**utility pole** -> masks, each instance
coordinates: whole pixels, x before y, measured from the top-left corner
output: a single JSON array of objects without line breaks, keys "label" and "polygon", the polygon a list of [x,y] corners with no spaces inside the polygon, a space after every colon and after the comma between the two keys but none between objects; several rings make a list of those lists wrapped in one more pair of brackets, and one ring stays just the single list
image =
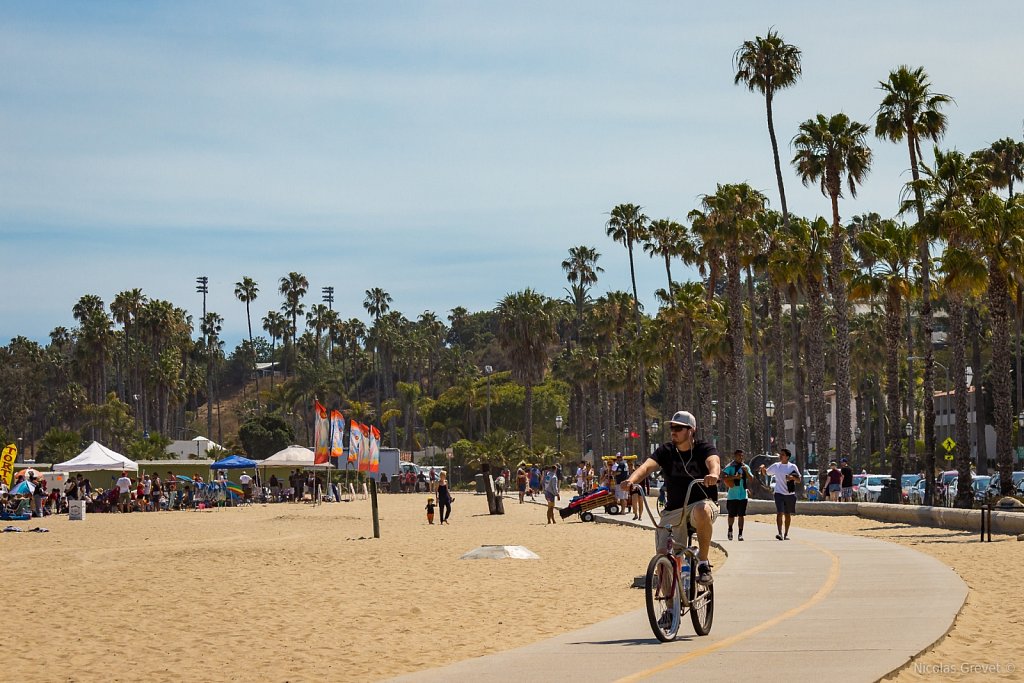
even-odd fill
[{"label": "utility pole", "polygon": [[209,337],[206,325],[208,284],[208,276],[200,276],[196,278],[196,291],[202,295],[202,306],[201,331],[203,335],[203,346],[207,356],[207,438],[211,438],[213,431],[212,404],[213,385],[212,370],[212,357],[209,345]]}]

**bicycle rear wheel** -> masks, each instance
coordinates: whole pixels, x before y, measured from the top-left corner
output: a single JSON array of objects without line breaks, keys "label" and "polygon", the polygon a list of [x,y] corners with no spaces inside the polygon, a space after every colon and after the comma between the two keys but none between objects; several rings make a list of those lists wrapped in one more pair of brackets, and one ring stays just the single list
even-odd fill
[{"label": "bicycle rear wheel", "polygon": [[678,633],[681,619],[681,603],[674,561],[665,554],[658,554],[650,560],[646,575],[645,592],[647,612],[652,630],[659,641],[666,642],[674,640]]},{"label": "bicycle rear wheel", "polygon": [[691,581],[689,594],[691,622],[697,635],[704,636],[709,634],[712,626],[714,611],[714,583],[703,584],[696,580],[697,572],[697,558],[689,557],[691,574],[695,579]]}]

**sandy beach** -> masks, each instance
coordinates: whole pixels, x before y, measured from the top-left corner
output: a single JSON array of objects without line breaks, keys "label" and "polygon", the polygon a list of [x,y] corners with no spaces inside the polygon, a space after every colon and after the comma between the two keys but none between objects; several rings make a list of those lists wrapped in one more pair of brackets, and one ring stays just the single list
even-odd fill
[{"label": "sandy beach", "polygon": [[[969,597],[949,634],[905,668],[885,680],[970,680],[979,678],[1020,680],[1024,673],[1024,613],[1021,606],[1021,571],[1024,566],[1024,542],[1018,542],[1014,536],[993,535],[991,543],[980,543],[978,532],[915,527],[852,517],[797,516],[793,518],[794,536],[804,527],[836,533],[858,535],[901,544],[932,556],[953,568],[969,587]],[[774,514],[747,517],[775,526]]]},{"label": "sandy beach", "polygon": [[[203,680],[303,681],[308,680],[369,681],[523,645],[643,606],[643,592],[630,588],[632,577],[643,573],[654,546],[651,532],[613,525],[579,522],[576,516],[549,527],[543,506],[506,501],[504,517],[487,515],[485,497],[456,491],[450,526],[427,526],[424,507],[428,495],[380,495],[381,539],[373,540],[369,501],[321,505],[280,504],[214,511],[89,515],[83,523],[55,517],[18,523],[21,527],[46,526],[50,534],[0,534],[5,581],[12,590],[7,604],[18,609],[16,645],[27,657],[8,657],[4,679],[32,681],[179,680],[190,671],[201,671]],[[462,554],[484,544],[525,545],[541,560],[459,560]]]},{"label": "sandy beach", "polygon": [[[175,680],[194,670],[207,680],[374,680],[524,645],[643,606],[641,592],[630,588],[632,577],[643,572],[653,547],[650,532],[614,525],[580,523],[576,517],[546,526],[543,506],[506,501],[506,516],[487,516],[485,497],[456,492],[451,526],[426,525],[425,494],[380,496],[382,539],[373,540],[369,501],[322,505],[283,504],[214,511],[90,516],[82,523],[51,517],[41,521],[50,534],[0,534],[10,607],[19,610],[15,642],[26,657],[8,657],[5,678],[30,681]],[[953,567],[971,587],[970,597],[950,634],[916,661],[934,667],[994,663],[1024,667],[1018,569],[1024,565],[1024,544],[1004,535],[982,545],[973,533],[911,527],[849,517],[797,517],[795,526],[867,536],[911,546]],[[541,560],[459,560],[462,554],[484,544],[523,545],[539,555]],[[938,674],[910,666],[893,679],[970,678],[971,673]],[[25,529],[40,524],[35,520],[18,524]],[[773,516],[749,519],[773,522]]]}]

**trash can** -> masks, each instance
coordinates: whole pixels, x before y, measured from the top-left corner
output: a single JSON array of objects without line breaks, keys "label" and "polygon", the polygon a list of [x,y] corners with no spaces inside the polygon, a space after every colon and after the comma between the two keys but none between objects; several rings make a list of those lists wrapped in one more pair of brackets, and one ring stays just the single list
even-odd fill
[{"label": "trash can", "polygon": [[68,502],[69,510],[69,520],[73,520],[84,521],[86,512],[86,501],[80,500],[71,500]]},{"label": "trash can", "polygon": [[480,473],[475,475],[474,474],[475,488],[476,493],[486,494],[485,474]]},{"label": "trash can", "polygon": [[879,494],[878,502],[883,503],[890,503],[894,504],[900,502],[901,494],[900,488],[895,478],[888,478],[883,480],[882,488]]}]

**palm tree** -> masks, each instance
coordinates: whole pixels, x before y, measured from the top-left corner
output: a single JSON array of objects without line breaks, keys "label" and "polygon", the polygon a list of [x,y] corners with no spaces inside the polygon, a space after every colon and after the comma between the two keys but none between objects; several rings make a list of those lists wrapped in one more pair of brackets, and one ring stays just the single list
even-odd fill
[{"label": "palm tree", "polygon": [[110,346],[113,340],[112,322],[106,312],[104,303],[98,295],[82,295],[73,307],[73,315],[80,325],[78,339],[77,353],[84,371],[89,400],[97,406],[106,403],[106,369]]},{"label": "palm tree", "polygon": [[[392,299],[391,295],[381,288],[375,287],[365,291],[365,296],[363,304],[364,309],[370,314],[374,322],[374,327],[378,327],[381,319],[390,309]],[[382,405],[380,369],[379,364],[379,348],[374,344],[373,354],[376,406],[377,413],[381,415]]]},{"label": "palm tree", "polygon": [[548,349],[556,339],[555,333],[554,308],[550,300],[532,289],[527,289],[507,295],[499,302],[496,311],[498,322],[498,339],[508,354],[512,365],[512,376],[524,385],[526,391],[525,400],[525,442],[532,449],[533,405],[533,386],[542,381],[548,365]]},{"label": "palm tree", "polygon": [[330,329],[332,312],[326,304],[314,304],[306,314],[307,327],[313,330],[315,335],[315,349],[314,364],[319,364],[321,353],[321,342],[325,332]]},{"label": "palm tree", "polygon": [[[633,311],[635,322],[635,338],[638,344],[641,337],[641,326],[640,307],[637,290],[633,252],[634,244],[643,243],[649,236],[648,219],[641,207],[633,204],[620,204],[613,208],[606,226],[606,234],[614,240],[627,248],[629,259],[633,298]],[[644,366],[641,360],[637,371],[636,382],[638,392],[635,419],[640,435],[640,452],[647,453],[646,438],[646,430],[642,428],[646,424],[645,411],[646,399],[644,378],[645,374]]]},{"label": "palm tree", "polygon": [[[933,92],[927,75],[922,66],[914,69],[904,65],[891,72],[887,80],[879,83],[884,95],[876,116],[875,133],[877,137],[895,142],[906,140],[909,155],[913,186],[917,187],[920,175],[921,138],[928,138],[937,143],[946,131],[947,119],[940,109],[954,100],[949,96]],[[930,240],[922,230],[918,248],[922,284],[920,317],[924,342],[924,402],[923,406],[925,446],[929,477],[933,476],[935,448],[934,428],[935,422],[934,399],[934,359],[931,341],[934,328],[932,310]],[[915,191],[915,206],[919,224],[925,220],[924,200]]]},{"label": "palm tree", "polygon": [[1014,181],[1024,181],[1024,142],[1019,142],[1009,138],[1003,138],[992,143],[990,147],[974,153],[975,159],[983,165],[992,188],[1008,188],[1008,198],[1014,198]]},{"label": "palm tree", "polygon": [[259,389],[259,378],[256,366],[257,361],[253,339],[251,317],[250,304],[255,301],[259,292],[258,286],[255,280],[247,276],[243,276],[242,280],[235,284],[234,294],[239,301],[245,304],[246,310],[248,330],[248,334],[250,346],[253,350],[253,372],[255,380],[257,399],[258,403]]},{"label": "palm tree", "polygon": [[[217,313],[210,311],[205,316],[201,324],[201,330],[206,341],[205,352],[207,364],[206,376],[207,392],[207,438],[213,438],[213,418],[212,407],[215,395],[214,390],[215,366],[220,349],[219,335],[222,330],[223,318]],[[222,435],[218,435],[218,442],[223,442]],[[220,413],[218,408],[218,419]]]},{"label": "palm tree", "polygon": [[966,363],[965,326],[965,299],[981,293],[984,288],[985,268],[983,260],[978,258],[978,246],[975,234],[975,203],[986,190],[988,183],[983,172],[971,158],[957,151],[942,152],[936,145],[934,152],[934,164],[930,167],[922,163],[920,187],[915,188],[915,196],[921,196],[926,203],[926,229],[933,235],[945,241],[945,250],[942,256],[943,287],[945,291],[948,311],[947,342],[952,352],[950,366],[955,388],[956,413],[957,468],[959,472],[957,507],[973,507],[972,478],[969,439],[967,383],[964,374]]},{"label": "palm tree", "polygon": [[852,450],[851,397],[850,381],[849,306],[845,276],[846,264],[846,234],[840,222],[838,203],[845,183],[854,199],[858,184],[862,184],[871,164],[871,152],[865,143],[868,126],[851,120],[843,112],[828,118],[820,114],[800,125],[800,133],[792,140],[796,151],[793,162],[805,186],[815,182],[819,183],[822,194],[830,198],[832,211],[832,229],[830,249],[829,280],[836,320],[836,450],[838,455],[849,456]]},{"label": "palm tree", "polygon": [[650,225],[647,237],[644,241],[643,248],[652,258],[658,256],[663,258],[667,274],[669,300],[673,300],[675,286],[672,278],[671,267],[671,258],[680,255],[680,250],[687,240],[686,230],[684,226],[667,218],[653,221]]},{"label": "palm tree", "polygon": [[[284,315],[276,311],[271,310],[267,313],[262,320],[263,329],[271,336],[271,361],[276,364],[276,340],[287,338],[288,322]],[[272,390],[274,386],[274,375],[276,371],[276,367],[272,364],[271,369],[271,386]]]},{"label": "palm tree", "polygon": [[1012,356],[1010,345],[1009,284],[1012,278],[1020,277],[1024,260],[1024,203],[1019,195],[1005,201],[992,193],[986,193],[978,201],[977,233],[988,271],[987,296],[992,328],[992,376],[997,465],[1000,475],[1002,495],[1009,495],[1012,490],[1013,453],[1012,448]]},{"label": "palm tree", "polygon": [[[137,288],[117,293],[110,305],[111,314],[115,322],[121,324],[123,329],[125,373],[130,372],[132,376],[127,391],[125,385],[119,365],[119,395],[127,402],[128,396],[137,394],[141,391],[138,363],[135,358],[135,350],[133,346],[137,335],[136,328],[138,318],[148,299],[141,289]],[[133,402],[133,411],[139,413],[139,400]]]},{"label": "palm tree", "polygon": [[704,241],[705,245],[713,243],[718,251],[724,255],[727,284],[729,331],[732,346],[731,367],[730,373],[733,379],[733,412],[730,417],[732,447],[750,451],[750,424],[749,403],[746,399],[748,383],[745,356],[746,328],[744,314],[742,276],[744,255],[750,248],[758,231],[757,216],[766,208],[767,198],[746,183],[719,185],[714,195],[706,195],[702,198]]},{"label": "palm tree", "polygon": [[776,31],[770,29],[765,37],[758,36],[752,41],[745,41],[734,54],[733,61],[736,72],[733,84],[745,84],[749,90],[761,92],[765,96],[767,124],[771,142],[784,226],[788,229],[789,217],[777,140],[774,127],[772,104],[776,93],[795,84],[802,73],[801,52],[796,46],[786,43]]},{"label": "palm tree", "polygon": [[899,358],[902,326],[902,302],[910,296],[913,281],[906,275],[911,270],[916,249],[914,233],[904,225],[892,220],[883,220],[862,232],[858,237],[863,249],[871,255],[878,268],[870,272],[862,272],[855,276],[851,284],[851,296],[856,300],[869,300],[881,296],[884,302],[885,328],[886,423],[888,427],[886,437],[891,449],[891,476],[900,482],[903,473],[902,448],[902,424],[900,406],[899,371],[901,363]]},{"label": "palm tree", "polygon": [[[286,299],[281,307],[282,313],[289,317],[291,322],[290,335],[290,345],[286,342],[286,357],[294,354],[294,347],[296,339],[298,317],[304,313],[305,305],[300,301],[308,291],[309,284],[307,278],[303,275],[294,271],[279,280],[279,293]],[[286,365],[286,377],[288,366]]]}]

